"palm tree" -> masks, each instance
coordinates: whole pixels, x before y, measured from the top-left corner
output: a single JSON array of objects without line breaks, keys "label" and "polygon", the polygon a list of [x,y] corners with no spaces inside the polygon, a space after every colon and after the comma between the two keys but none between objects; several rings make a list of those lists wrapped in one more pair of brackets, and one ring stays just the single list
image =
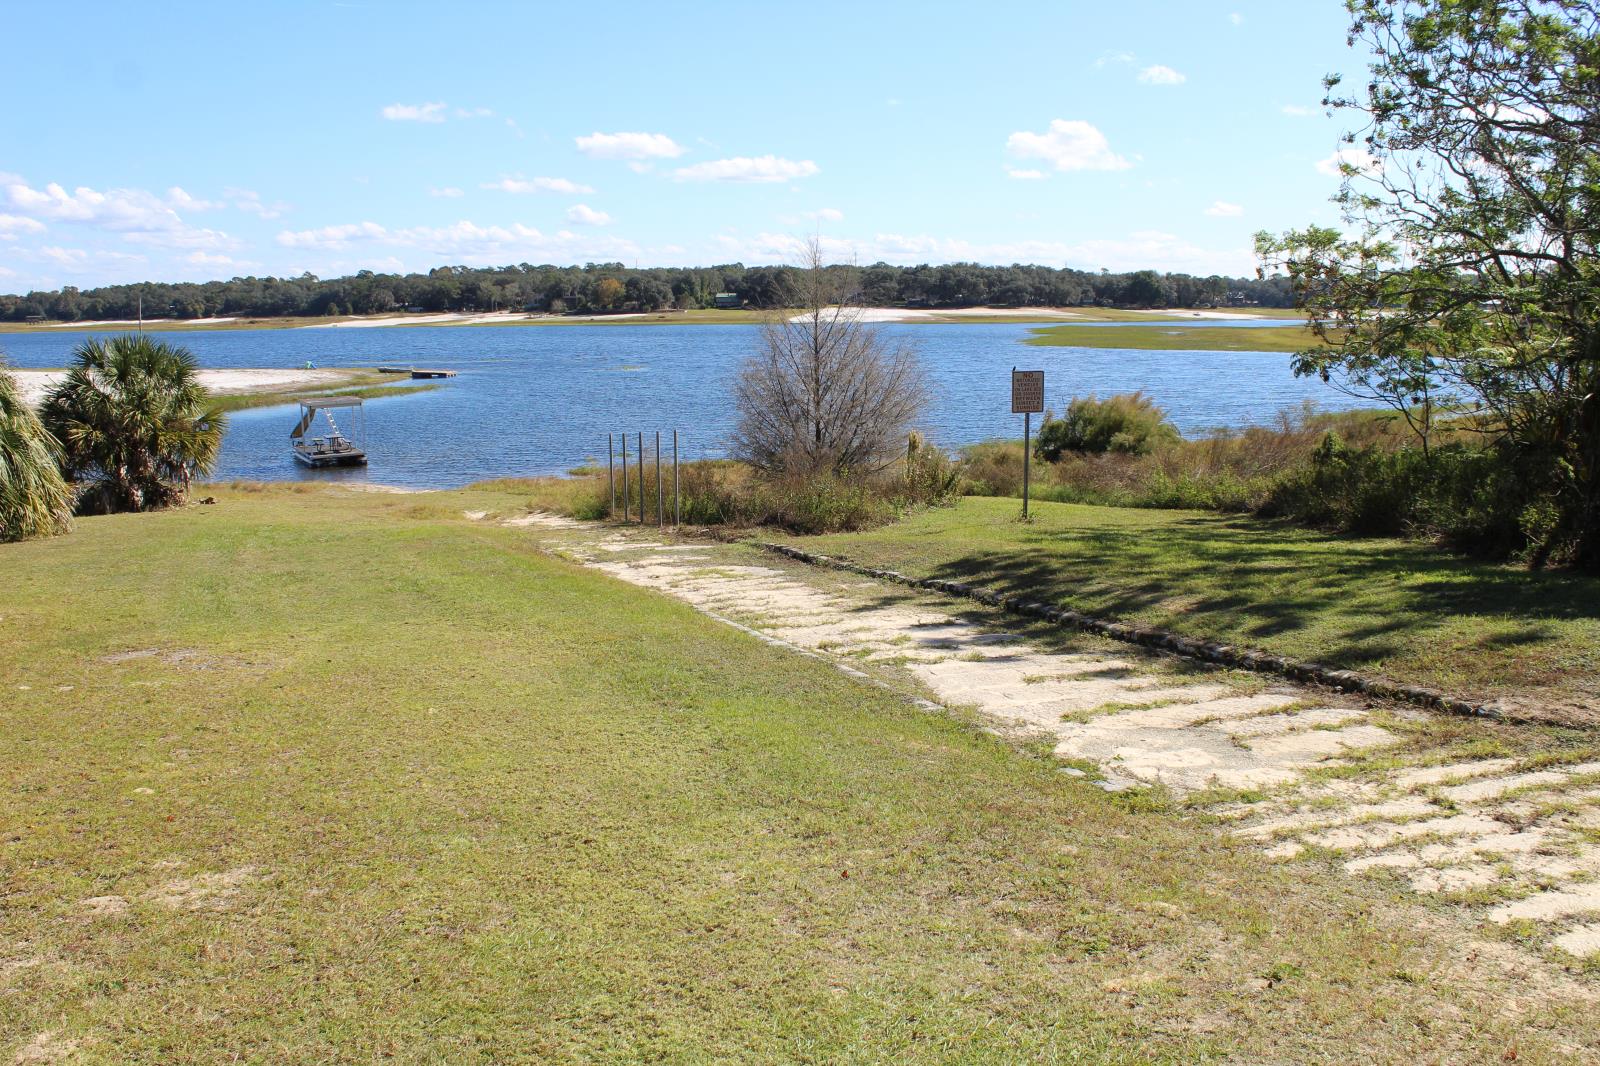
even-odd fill
[{"label": "palm tree", "polygon": [[78,510],[96,513],[148,510],[184,501],[192,478],[214,468],[226,422],[221,411],[209,405],[207,390],[199,384],[197,363],[189,350],[141,335],[123,335],[106,340],[90,339],[74,350],[75,362],[64,379],[49,395],[41,409],[45,425],[63,445],[66,475],[82,484]]},{"label": "palm tree", "polygon": [[60,447],[25,400],[14,378],[0,365],[0,542],[66,532],[70,523],[72,496],[59,468]]}]

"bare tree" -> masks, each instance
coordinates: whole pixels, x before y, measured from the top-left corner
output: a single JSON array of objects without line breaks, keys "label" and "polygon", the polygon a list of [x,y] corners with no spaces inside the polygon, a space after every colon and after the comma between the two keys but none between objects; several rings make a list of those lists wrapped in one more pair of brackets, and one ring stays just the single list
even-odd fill
[{"label": "bare tree", "polygon": [[735,455],[767,473],[867,473],[882,470],[904,453],[906,436],[928,400],[928,389],[913,347],[889,340],[863,317],[855,290],[853,270],[825,266],[819,241],[814,238],[806,244],[796,288],[805,312],[796,316],[783,311],[768,318],[763,327],[760,351],[745,363],[735,385],[735,399],[740,418],[734,439]]}]

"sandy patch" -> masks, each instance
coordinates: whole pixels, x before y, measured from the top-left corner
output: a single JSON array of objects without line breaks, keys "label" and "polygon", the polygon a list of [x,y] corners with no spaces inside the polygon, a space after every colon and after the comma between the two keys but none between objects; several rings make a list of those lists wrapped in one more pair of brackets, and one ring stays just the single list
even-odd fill
[{"label": "sandy patch", "polygon": [[[142,321],[143,326],[168,326],[172,325],[195,326],[204,326],[231,323],[239,320],[234,316],[211,317],[190,319],[146,319]],[[142,323],[136,320],[106,320],[46,323],[46,328],[70,329],[81,329],[114,326],[138,326]]]},{"label": "sandy patch", "polygon": [[157,904],[176,910],[203,911],[218,911],[231,909],[243,889],[249,882],[258,878],[259,872],[256,867],[247,865],[223,872],[172,880],[149,891],[145,896]]},{"label": "sandy patch", "polygon": [[19,1050],[12,1060],[14,1064],[51,1063],[63,1061],[72,1056],[78,1051],[79,1041],[71,1039],[62,1039],[54,1030],[41,1032]]},{"label": "sandy patch", "polygon": [[[211,391],[234,394],[301,386],[314,387],[334,387],[344,384],[350,371],[329,369],[282,369],[248,368],[244,369],[201,369],[198,374],[199,383]],[[65,371],[18,370],[14,369],[12,373],[18,382],[24,402],[36,404],[65,377]]]},{"label": "sandy patch", "polygon": [[[96,320],[69,322],[54,322],[45,324],[45,328],[80,329],[113,326],[139,326],[140,320]],[[164,324],[172,320],[145,319],[143,324],[150,325],[159,323]]]},{"label": "sandy patch", "polygon": [[126,913],[129,907],[128,899],[119,895],[106,895],[87,898],[80,901],[79,906],[92,915],[101,917],[118,916]]},{"label": "sandy patch", "polygon": [[[1180,309],[1170,308],[1168,309],[1130,309],[1132,313],[1176,317],[1216,320],[1239,320],[1248,321],[1262,319],[1261,315],[1210,310]],[[1284,308],[1282,315],[1273,317],[1295,317],[1294,311]]]},{"label": "sandy patch", "polygon": [[[863,323],[910,323],[942,320],[954,317],[975,317],[1082,318],[1081,314],[1061,310],[1037,308],[967,308],[943,310],[861,307],[836,308],[830,307],[824,313],[842,311],[846,316]],[[810,316],[808,312],[789,317],[789,321],[795,323],[805,322]]]},{"label": "sandy patch", "polygon": [[351,491],[386,494],[422,494],[429,491],[375,483],[350,481],[341,483],[340,487]]},{"label": "sandy patch", "polygon": [[159,649],[134,649],[104,656],[99,661],[106,665],[117,665],[144,660],[154,660],[172,666],[201,671],[229,667],[247,667],[259,665],[248,660],[234,657],[217,655],[192,649],[163,650]]},{"label": "sandy patch", "polygon": [[504,312],[470,313],[455,313],[413,314],[350,318],[298,327],[304,329],[337,328],[377,328],[395,326],[420,325],[506,324],[546,317],[559,321],[600,321],[621,318],[646,317],[641,314],[628,314],[597,316],[542,316],[521,312]]}]

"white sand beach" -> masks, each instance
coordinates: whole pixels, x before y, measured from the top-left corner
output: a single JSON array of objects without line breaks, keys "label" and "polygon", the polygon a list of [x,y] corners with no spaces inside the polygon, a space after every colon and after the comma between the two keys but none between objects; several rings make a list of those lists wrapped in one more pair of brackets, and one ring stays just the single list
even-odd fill
[{"label": "white sand beach", "polygon": [[[350,374],[346,370],[235,369],[203,369],[199,371],[199,383],[213,392],[235,394],[302,385],[334,387],[343,384]],[[65,375],[64,371],[14,370],[10,371],[17,380],[23,399],[30,404],[37,404]]]},{"label": "white sand beach", "polygon": [[[866,323],[912,323],[926,321],[941,321],[953,318],[982,318],[993,317],[1016,318],[1082,318],[1080,313],[1056,309],[1034,308],[1002,308],[978,307],[947,310],[936,310],[900,308],[854,307],[845,309],[857,320]],[[806,312],[790,317],[790,322],[802,322],[808,317]],[[836,308],[827,308],[831,312]]]}]

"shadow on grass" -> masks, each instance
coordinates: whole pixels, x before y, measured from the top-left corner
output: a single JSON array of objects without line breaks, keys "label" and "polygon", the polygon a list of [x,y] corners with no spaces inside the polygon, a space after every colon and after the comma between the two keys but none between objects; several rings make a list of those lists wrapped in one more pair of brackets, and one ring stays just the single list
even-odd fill
[{"label": "shadow on grass", "polygon": [[1422,544],[1327,535],[1250,519],[1199,516],[1124,527],[1019,526],[1003,548],[980,547],[949,556],[950,544],[919,545],[917,575],[978,584],[1004,593],[1043,599],[1106,616],[1142,620],[1199,636],[1269,644],[1286,639],[1298,645],[1297,653],[1343,666],[1366,666],[1393,658],[1449,627],[1452,641],[1503,654],[1560,638],[1564,624],[1600,620],[1600,580],[1578,574],[1541,574],[1453,557]]}]

